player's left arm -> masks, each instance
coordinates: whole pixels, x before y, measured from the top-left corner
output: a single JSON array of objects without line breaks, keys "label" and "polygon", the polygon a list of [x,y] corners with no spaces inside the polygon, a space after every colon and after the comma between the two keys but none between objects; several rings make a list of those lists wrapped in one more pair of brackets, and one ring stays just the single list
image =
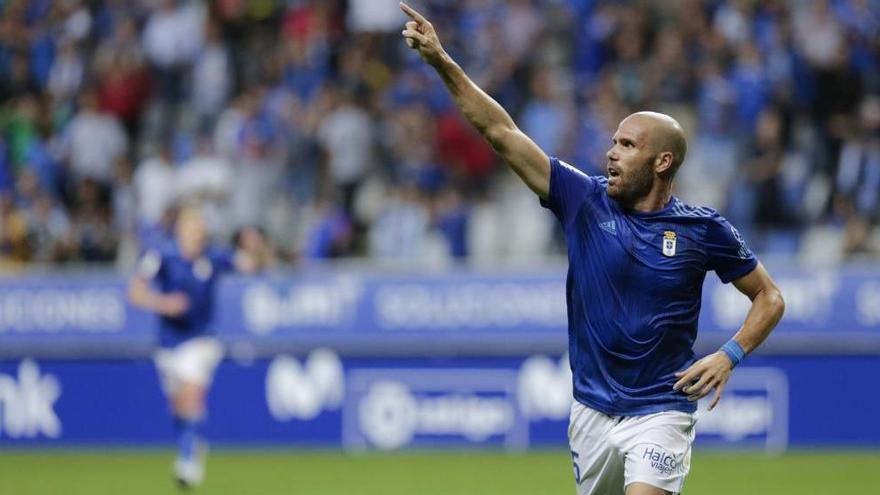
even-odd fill
[{"label": "player's left arm", "polygon": [[[753,351],[766,339],[783,315],[785,305],[782,295],[769,273],[759,262],[753,271],[733,281],[734,286],[751,300],[751,307],[743,324],[730,343],[734,348],[737,343],[745,355]],[[676,373],[678,380],[674,386],[674,390],[681,390],[688,395],[688,400],[695,401],[707,396],[714,388],[715,394],[709,407],[710,411],[718,402],[735,364],[726,351],[722,349],[699,360],[683,371]]]}]

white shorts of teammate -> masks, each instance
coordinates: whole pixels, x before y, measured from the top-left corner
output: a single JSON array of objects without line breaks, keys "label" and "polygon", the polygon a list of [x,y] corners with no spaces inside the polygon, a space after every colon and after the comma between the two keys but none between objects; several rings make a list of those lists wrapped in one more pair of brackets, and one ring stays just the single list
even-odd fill
[{"label": "white shorts of teammate", "polygon": [[173,348],[163,348],[155,353],[154,359],[160,378],[163,391],[168,397],[173,397],[184,383],[198,385],[208,389],[212,381],[215,370],[223,356],[223,347],[217,339],[210,337],[197,337],[186,341]]},{"label": "white shorts of teammate", "polygon": [[639,482],[654,486],[675,494],[680,492],[690,467],[691,449],[695,433],[695,414],[676,411],[668,411],[639,416],[610,416],[575,402],[571,410],[568,434],[574,467],[578,495],[623,495],[627,486],[635,482]]}]

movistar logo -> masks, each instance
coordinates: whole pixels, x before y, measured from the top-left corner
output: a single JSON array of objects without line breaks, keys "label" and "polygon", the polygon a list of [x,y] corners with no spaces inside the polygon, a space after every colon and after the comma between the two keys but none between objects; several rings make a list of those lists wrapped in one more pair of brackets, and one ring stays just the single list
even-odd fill
[{"label": "movistar logo", "polygon": [[601,228],[607,232],[612,234],[616,234],[616,222],[613,220],[605,222],[600,222],[599,226]]}]

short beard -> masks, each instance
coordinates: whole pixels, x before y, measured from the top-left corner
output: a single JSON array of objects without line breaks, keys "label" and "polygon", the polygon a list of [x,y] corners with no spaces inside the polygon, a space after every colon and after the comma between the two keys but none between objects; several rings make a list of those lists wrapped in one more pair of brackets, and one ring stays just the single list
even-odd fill
[{"label": "short beard", "polygon": [[651,165],[657,157],[653,157],[635,171],[626,180],[626,188],[620,188],[620,192],[612,196],[615,200],[623,206],[631,209],[635,203],[646,196],[653,188],[655,178]]}]

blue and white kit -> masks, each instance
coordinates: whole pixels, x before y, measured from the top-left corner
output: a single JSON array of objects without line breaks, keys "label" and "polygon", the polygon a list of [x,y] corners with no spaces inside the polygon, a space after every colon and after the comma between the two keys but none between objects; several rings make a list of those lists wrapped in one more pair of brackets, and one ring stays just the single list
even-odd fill
[{"label": "blue and white kit", "polygon": [[221,275],[234,269],[232,251],[210,249],[195,260],[189,260],[183,257],[175,243],[168,243],[160,248],[148,250],[141,259],[139,274],[152,283],[157,290],[163,293],[179,292],[185,294],[189,302],[189,310],[177,317],[160,316],[159,348],[154,358],[160,375],[163,391],[172,396],[181,383],[191,383],[207,387],[211,383],[214,371],[222,358],[223,352],[220,343],[212,337],[211,320],[213,312],[213,295],[217,281]]},{"label": "blue and white kit", "polygon": [[[692,438],[693,420],[683,420],[677,412],[691,418],[697,407],[683,392],[673,390],[676,372],[686,369],[695,359],[692,347],[696,338],[703,282],[708,271],[715,271],[725,284],[754,271],[758,262],[735,229],[712,208],[690,206],[674,197],[659,211],[645,213],[626,210],[606,193],[607,179],[588,175],[553,157],[548,198],[541,203],[557,216],[566,236],[569,264],[566,287],[570,363],[573,374],[573,391],[576,404],[572,414],[572,427],[597,423],[586,419],[582,407],[614,422],[634,427],[639,422],[641,438],[667,438],[676,446],[655,445],[662,451],[681,450],[678,440]],[[637,456],[620,448],[638,445],[615,440],[611,424],[607,440],[593,438],[585,445],[575,445],[576,439],[585,437],[576,431],[570,436],[575,464],[594,458],[622,478],[626,461]],[[671,483],[669,469],[654,469],[657,479],[646,479],[652,470],[626,469],[627,481],[620,480],[620,494],[626,484],[641,480],[677,493],[687,473],[683,461],[690,456],[690,442],[685,451],[680,452],[675,479]],[[582,464],[579,493],[595,493],[585,485],[589,474],[598,475],[602,470],[592,465],[588,471]],[[640,421],[651,417],[666,417],[670,421]],[[643,428],[659,428],[662,434],[652,434]],[[619,469],[613,470],[613,461],[619,461]],[[599,455],[606,450],[610,458]]]}]

